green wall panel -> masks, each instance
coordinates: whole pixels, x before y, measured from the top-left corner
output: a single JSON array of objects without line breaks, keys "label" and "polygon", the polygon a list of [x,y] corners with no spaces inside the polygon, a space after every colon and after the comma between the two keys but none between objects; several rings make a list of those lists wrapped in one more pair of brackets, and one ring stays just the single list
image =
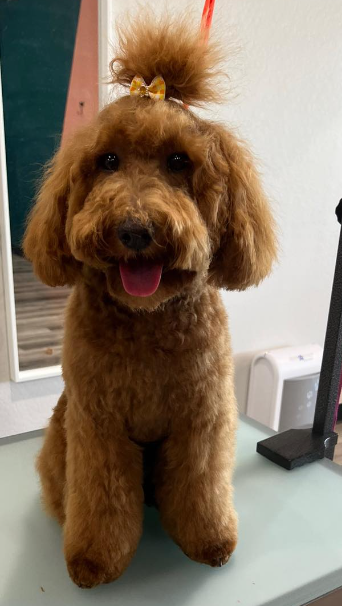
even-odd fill
[{"label": "green wall panel", "polygon": [[80,5],[80,0],[0,0],[0,44],[6,148],[12,246],[17,251],[21,245],[27,214],[32,205],[38,181],[41,175],[43,166],[51,157],[59,143],[62,130]]}]

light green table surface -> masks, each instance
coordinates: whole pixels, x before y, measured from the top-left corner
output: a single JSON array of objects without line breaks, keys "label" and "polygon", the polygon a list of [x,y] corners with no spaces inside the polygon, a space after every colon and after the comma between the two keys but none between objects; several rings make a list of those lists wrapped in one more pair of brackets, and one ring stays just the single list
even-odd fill
[{"label": "light green table surface", "polygon": [[238,438],[238,459],[235,477],[236,504],[240,520],[240,538],[238,547],[228,566],[215,570],[188,560],[162,530],[155,510],[146,509],[144,535],[132,564],[119,581],[91,590],[80,590],[69,580],[63,558],[61,530],[53,520],[47,518],[40,507],[38,481],[34,471],[34,459],[42,441],[38,436],[11,443],[0,443],[0,606],[71,606],[75,605],[152,606],[262,606],[299,606],[342,586],[342,469],[327,460],[290,472],[285,471],[255,453],[256,441],[266,436],[260,428],[243,419],[240,423]]}]

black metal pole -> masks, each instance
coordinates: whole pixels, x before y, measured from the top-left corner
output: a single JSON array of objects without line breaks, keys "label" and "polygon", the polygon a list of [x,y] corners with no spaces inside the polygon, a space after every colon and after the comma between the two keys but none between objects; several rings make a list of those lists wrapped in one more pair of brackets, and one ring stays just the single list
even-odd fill
[{"label": "black metal pole", "polygon": [[[313,428],[307,429],[292,429],[257,443],[257,452],[286,469],[292,469],[325,457],[333,460],[334,452],[338,437],[333,428],[337,403],[342,365],[342,229],[341,227],[332,292],[323,355]],[[342,200],[341,200],[335,212],[340,224],[342,220]]]},{"label": "black metal pole", "polygon": [[[342,227],[341,229],[333,284],[324,349],[315,414],[313,432],[318,435],[324,435],[333,430],[337,399],[339,395],[338,391],[341,371],[342,367]],[[342,218],[342,199],[336,210],[337,217],[340,223]]]}]

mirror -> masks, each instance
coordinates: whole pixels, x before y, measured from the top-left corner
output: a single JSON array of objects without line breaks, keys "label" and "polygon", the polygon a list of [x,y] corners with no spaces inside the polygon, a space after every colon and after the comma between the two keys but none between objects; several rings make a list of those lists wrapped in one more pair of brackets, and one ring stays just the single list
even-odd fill
[{"label": "mirror", "polygon": [[[63,145],[72,132],[91,119],[103,102],[102,65],[108,66],[109,62],[103,40],[107,40],[108,6],[105,1],[99,8],[97,0],[52,0],[47,3],[42,0],[33,0],[29,2],[5,2],[1,8],[1,61],[3,124],[1,128],[2,149],[1,160],[1,180],[3,203],[5,278],[8,284],[7,313],[11,345],[11,374],[14,381],[58,374],[60,370],[63,313],[70,289],[63,287],[53,289],[41,283],[34,275],[31,264],[24,258],[21,247],[27,219],[44,167],[59,146]],[[98,32],[100,28],[102,33],[100,46]]]}]

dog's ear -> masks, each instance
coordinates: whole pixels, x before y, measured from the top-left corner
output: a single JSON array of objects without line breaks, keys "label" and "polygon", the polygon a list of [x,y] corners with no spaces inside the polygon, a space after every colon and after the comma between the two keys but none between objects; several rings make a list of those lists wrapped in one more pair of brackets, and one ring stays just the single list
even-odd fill
[{"label": "dog's ear", "polygon": [[23,243],[23,248],[25,256],[32,261],[35,273],[45,283],[51,286],[72,285],[75,281],[77,270],[77,262],[72,256],[65,235],[65,226],[67,211],[68,199],[70,191],[72,166],[72,156],[68,147],[59,150],[46,169],[36,202],[29,216]]},{"label": "dog's ear", "polygon": [[268,201],[262,187],[260,177],[255,167],[252,156],[243,144],[233,135],[220,126],[214,126],[212,151],[210,160],[215,184],[215,191],[220,190],[220,200],[217,212],[217,223],[213,240],[213,257],[209,272],[209,279],[212,284],[231,290],[242,290],[257,284],[269,274],[277,253],[277,246],[275,234],[275,225]]}]

